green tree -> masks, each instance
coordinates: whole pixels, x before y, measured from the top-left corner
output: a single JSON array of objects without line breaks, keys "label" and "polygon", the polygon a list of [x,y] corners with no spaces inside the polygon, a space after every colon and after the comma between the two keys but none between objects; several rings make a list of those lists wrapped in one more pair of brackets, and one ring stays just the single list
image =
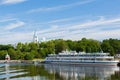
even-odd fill
[{"label": "green tree", "polygon": [[33,60],[34,58],[34,54],[33,54],[26,52],[24,58],[26,60]]},{"label": "green tree", "polygon": [[46,54],[51,54],[55,53],[55,45],[53,41],[49,41],[45,44],[47,44],[46,49],[47,47],[48,53]]},{"label": "green tree", "polygon": [[12,60],[16,60],[20,57],[19,56],[14,49],[10,48],[8,51],[8,53],[10,56]]},{"label": "green tree", "polygon": [[114,39],[110,38],[109,40],[109,44],[113,47],[114,53],[119,53],[120,51],[120,40],[116,39]]},{"label": "green tree", "polygon": [[43,48],[39,50],[39,53],[41,58],[45,58],[47,56],[47,52],[48,52],[46,48]]},{"label": "green tree", "polygon": [[68,47],[65,41],[61,39],[57,40],[56,39],[55,48],[55,52],[58,53],[64,50],[68,49]]},{"label": "green tree", "polygon": [[76,45],[75,47],[77,52],[87,51],[86,50],[86,41],[78,41],[77,40]]},{"label": "green tree", "polygon": [[28,43],[26,43],[22,45],[22,48],[23,52],[30,52],[31,48],[30,50],[30,47]]},{"label": "green tree", "polygon": [[67,39],[66,43],[68,47],[68,49],[74,51],[76,48],[76,41],[68,40]]},{"label": "green tree", "polygon": [[10,48],[15,48],[10,44],[6,45],[0,45],[0,50],[8,50]]},{"label": "green tree", "polygon": [[39,47],[37,43],[32,42],[30,43],[29,44],[30,50],[37,50]]},{"label": "green tree", "polygon": [[23,44],[20,42],[19,42],[16,47],[17,50],[22,50],[22,48]]},{"label": "green tree", "polygon": [[0,53],[0,60],[5,60],[5,56],[7,53],[7,51],[5,50],[1,50]]},{"label": "green tree", "polygon": [[115,53],[113,47],[110,45],[109,40],[104,40],[101,45],[102,49],[104,52],[108,52],[112,55],[116,54]]}]

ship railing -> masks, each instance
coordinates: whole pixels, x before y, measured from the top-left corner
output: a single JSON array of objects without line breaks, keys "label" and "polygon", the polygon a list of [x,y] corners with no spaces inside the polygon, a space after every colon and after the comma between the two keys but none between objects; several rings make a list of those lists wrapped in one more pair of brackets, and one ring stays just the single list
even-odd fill
[{"label": "ship railing", "polygon": [[91,53],[79,52],[80,53],[74,52],[74,54],[71,50],[71,52],[62,53],[62,52],[58,54],[48,54],[49,57],[62,56],[84,56],[89,57],[93,56],[97,57],[98,56],[99,57],[100,56],[104,57],[108,56],[109,53]]},{"label": "ship railing", "polygon": [[114,57],[72,57],[74,56],[68,57],[66,56],[62,57],[58,56],[55,58],[59,58],[68,59],[96,59],[94,58],[99,59],[114,59]]}]

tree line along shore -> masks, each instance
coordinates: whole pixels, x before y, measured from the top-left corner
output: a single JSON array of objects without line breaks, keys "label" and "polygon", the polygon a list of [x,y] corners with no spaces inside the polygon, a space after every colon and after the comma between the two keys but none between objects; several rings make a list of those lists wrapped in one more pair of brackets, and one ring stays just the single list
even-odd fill
[{"label": "tree line along shore", "polygon": [[10,45],[12,44],[2,45],[1,43],[0,48],[0,60],[5,60],[5,55],[8,54],[10,55],[12,61],[13,60],[28,60],[39,59],[43,59],[49,54],[57,54],[62,51],[64,50],[68,50],[80,52],[85,51],[83,52],[89,53],[102,52],[100,51],[111,53],[109,54],[113,56],[115,55],[119,53],[120,53],[120,40],[116,39],[111,39],[113,38],[102,40],[104,41],[100,41],[91,39],[82,38],[82,39],[77,41],[67,40],[60,39],[52,40],[44,42],[36,43],[32,42],[28,43],[22,43],[20,42],[15,45],[17,46]]}]

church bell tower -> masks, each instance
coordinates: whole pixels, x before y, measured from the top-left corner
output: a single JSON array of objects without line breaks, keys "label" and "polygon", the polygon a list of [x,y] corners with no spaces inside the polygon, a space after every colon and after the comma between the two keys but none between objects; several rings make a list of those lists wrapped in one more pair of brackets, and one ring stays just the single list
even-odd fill
[{"label": "church bell tower", "polygon": [[38,43],[39,42],[38,37],[36,31],[34,31],[33,40],[33,42]]}]

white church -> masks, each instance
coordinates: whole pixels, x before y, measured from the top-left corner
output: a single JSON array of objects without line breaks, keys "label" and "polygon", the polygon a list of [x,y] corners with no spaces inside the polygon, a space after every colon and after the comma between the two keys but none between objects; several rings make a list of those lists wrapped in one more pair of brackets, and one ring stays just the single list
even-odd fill
[{"label": "white church", "polygon": [[34,31],[33,40],[33,42],[37,43],[41,42],[45,42],[46,40],[46,38],[44,36],[39,42],[39,39],[36,31]]},{"label": "white church", "polygon": [[38,43],[39,43],[39,38],[38,40],[37,32],[35,30],[33,37],[33,42]]}]

